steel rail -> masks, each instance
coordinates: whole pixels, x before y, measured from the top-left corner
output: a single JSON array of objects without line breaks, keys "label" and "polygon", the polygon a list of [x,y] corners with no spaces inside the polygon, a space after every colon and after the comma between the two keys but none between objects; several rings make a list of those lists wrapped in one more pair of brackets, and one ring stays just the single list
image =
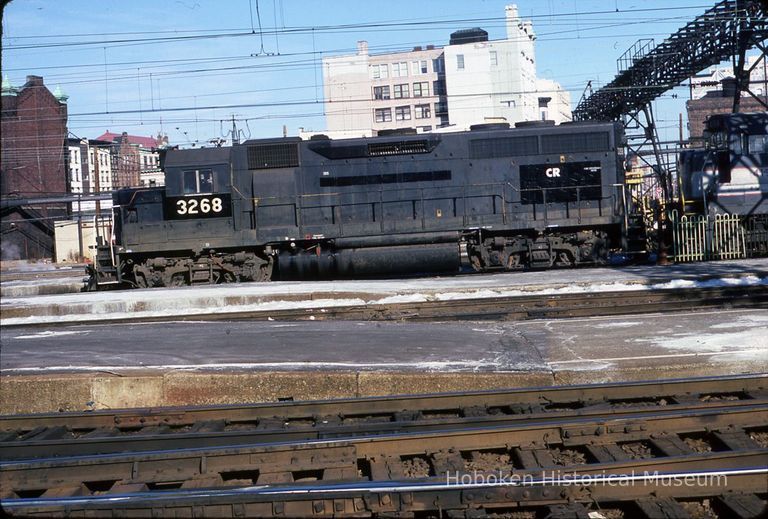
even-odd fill
[{"label": "steel rail", "polygon": [[[132,492],[80,497],[45,497],[7,500],[3,502],[4,510],[11,515],[77,515],[111,511],[123,517],[138,516],[162,516],[175,510],[197,512],[196,516],[247,517],[267,517],[292,514],[317,517],[340,516],[366,516],[384,513],[433,511],[442,514],[445,510],[474,511],[475,518],[485,508],[490,514],[506,505],[518,510],[522,507],[548,506],[557,503],[612,503],[662,497],[690,498],[719,497],[737,490],[742,496],[765,491],[764,483],[768,467],[749,465],[763,463],[766,454],[740,453],[732,457],[712,456],[721,466],[713,465],[711,460],[701,463],[703,457],[677,459],[660,464],[644,464],[642,471],[613,464],[604,464],[588,472],[561,467],[547,476],[541,472],[521,471],[514,480],[489,482],[451,483],[447,480],[363,482],[316,485],[262,485],[220,489],[177,490],[160,492]],[[712,482],[704,485],[677,485],[670,491],[670,482],[689,480]]]},{"label": "steel rail", "polygon": [[[721,440],[725,445],[739,448],[760,447],[742,431],[764,427],[768,421],[768,405],[753,405],[692,412],[645,414],[638,416],[583,418],[508,426],[350,438],[160,451],[9,461],[0,462],[0,486],[18,491],[48,488],[52,485],[81,485],[95,481],[127,481],[150,484],[191,479],[226,472],[258,472],[260,478],[265,474],[319,472],[330,469],[333,474],[351,470],[356,477],[360,463],[371,465],[371,479],[380,479],[383,460],[436,453],[454,462],[459,451],[532,446],[534,450],[560,444],[565,448],[622,442],[658,440],[672,434],[700,434],[724,430]],[[663,448],[669,453],[681,452],[681,448],[674,441]],[[536,460],[535,453],[518,453],[522,460]]]},{"label": "steel rail", "polygon": [[[709,410],[742,406],[768,405],[768,392],[761,392],[759,397],[735,401],[731,400],[697,401],[688,403],[681,399],[681,403],[668,402],[662,405],[643,405],[639,407],[607,407],[602,403],[574,410],[562,411],[548,411],[501,415],[487,414],[465,417],[400,420],[385,422],[373,420],[356,424],[340,425],[318,423],[289,428],[272,421],[264,426],[255,426],[248,430],[196,432],[174,432],[169,429],[163,429],[155,434],[138,433],[121,436],[67,438],[54,440],[0,441],[0,460],[17,460],[61,456],[79,456],[120,452],[138,452],[154,450],[184,449],[231,445],[302,441],[373,436],[385,434],[410,434],[423,432],[456,430],[481,427],[519,425],[529,422],[539,423],[579,418],[619,418],[628,415],[638,419],[645,415]],[[205,423],[198,430],[205,431]],[[39,435],[46,436],[46,431],[41,431]]]},{"label": "steel rail", "polygon": [[[256,320],[290,321],[303,320],[428,321],[449,319],[456,320],[521,320],[603,316],[684,311],[718,308],[768,308],[768,284],[742,286],[682,288],[571,293],[550,293],[482,298],[472,298],[402,303],[330,306],[297,309],[237,311],[221,313],[200,313],[176,315],[110,318],[99,318],[99,324],[121,324],[178,321],[223,321]],[[51,322],[3,324],[6,328],[60,327],[91,322],[72,320]],[[6,316],[15,316],[13,307],[6,310]]]},{"label": "steel rail", "polygon": [[[606,414],[615,414],[620,407],[641,405],[678,407],[697,403],[726,401],[733,405],[739,401],[752,403],[768,389],[768,374],[738,375],[564,386],[556,386],[416,395],[355,398],[323,401],[294,401],[259,404],[187,407],[148,408],[20,415],[0,415],[0,449],[8,449],[11,444],[54,441],[57,435],[75,434],[74,441],[89,442],[89,435],[136,433],[146,435],[146,429],[163,427],[162,436],[180,434],[210,424],[236,427],[249,426],[266,431],[277,428],[287,434],[291,428],[306,426],[328,429],[345,425],[372,424],[383,429],[396,422],[450,421],[474,416],[481,419],[502,420],[506,416],[523,418],[535,414],[541,415],[593,409]],[[92,438],[107,441],[113,438]]]}]

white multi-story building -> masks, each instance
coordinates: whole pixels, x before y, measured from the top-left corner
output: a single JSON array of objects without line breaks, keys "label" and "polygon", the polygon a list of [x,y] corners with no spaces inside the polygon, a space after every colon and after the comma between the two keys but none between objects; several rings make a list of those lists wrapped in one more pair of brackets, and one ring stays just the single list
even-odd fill
[{"label": "white multi-story building", "polygon": [[427,131],[447,124],[445,101],[445,85],[442,67],[442,50],[429,46],[424,48],[416,47],[411,51],[374,55],[369,54],[367,43],[362,41],[358,43],[358,54],[323,58],[325,108],[328,133],[335,137],[350,137],[369,136],[379,131],[407,127]]},{"label": "white multi-story building", "polygon": [[383,130],[414,127],[418,131],[430,131],[450,125],[455,129],[467,129],[472,125],[502,118],[511,123],[547,118],[560,122],[571,120],[569,94],[553,81],[537,78],[534,49],[535,36],[531,22],[520,20],[516,5],[506,7],[506,39],[489,41],[487,33],[479,28],[458,31],[452,34],[450,44],[443,48],[431,46],[415,47],[412,51],[370,55],[367,42],[358,42],[357,54],[323,58],[324,93],[327,133],[330,137],[350,137],[371,136]]},{"label": "white multi-story building", "polygon": [[[97,140],[79,139],[68,139],[68,154],[70,192],[75,195],[80,194],[109,193],[114,189],[113,183],[111,143]],[[90,213],[96,210],[96,201],[78,201],[73,204],[72,210],[76,212],[85,212]],[[109,199],[99,201],[100,210],[109,210],[112,206],[112,201]]]},{"label": "white multi-story building", "polygon": [[572,121],[570,93],[564,89],[559,83],[548,79],[538,78],[536,81],[536,89],[538,100],[538,115],[540,120],[553,120],[557,123]]}]

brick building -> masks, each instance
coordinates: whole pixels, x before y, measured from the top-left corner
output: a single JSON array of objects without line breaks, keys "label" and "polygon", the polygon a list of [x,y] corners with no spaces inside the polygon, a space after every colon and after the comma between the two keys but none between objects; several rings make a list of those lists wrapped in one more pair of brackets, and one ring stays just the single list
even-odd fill
[{"label": "brick building", "polygon": [[[735,91],[735,85],[727,79],[723,82],[723,89],[709,91],[703,96],[697,99],[693,99],[686,102],[690,143],[695,146],[700,146],[704,144],[703,132],[706,119],[712,114],[726,114],[731,113]],[[761,105],[757,100],[750,96],[741,96],[739,112],[758,112],[765,111],[765,106]],[[762,101],[768,103],[768,95],[758,94]]]},{"label": "brick building", "polygon": [[[0,187],[3,199],[19,198],[23,199],[62,195],[68,192],[66,164],[67,110],[66,97],[57,90],[55,95],[44,84],[42,77],[30,75],[23,86],[15,89],[5,77],[2,84]],[[67,204],[54,205],[26,204],[18,207],[4,208],[2,212],[2,254],[4,259],[31,259],[51,257],[53,252],[53,219],[67,216]]]},{"label": "brick building", "polygon": [[130,135],[126,131],[119,134],[108,131],[99,137],[98,140],[112,143],[112,162],[113,182],[114,188],[137,187],[150,184],[159,185],[158,179],[164,178],[159,168],[159,154],[157,150],[168,145],[168,137],[159,134],[156,138]]}]

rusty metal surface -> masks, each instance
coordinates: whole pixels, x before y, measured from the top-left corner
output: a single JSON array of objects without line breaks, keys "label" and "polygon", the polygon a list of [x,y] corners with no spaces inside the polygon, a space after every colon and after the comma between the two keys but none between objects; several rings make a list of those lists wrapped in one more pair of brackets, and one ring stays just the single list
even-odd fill
[{"label": "rusty metal surface", "polygon": [[47,456],[74,455],[222,445],[226,444],[308,440],[348,436],[454,429],[487,425],[501,426],[528,421],[561,420],[565,418],[600,416],[702,410],[726,406],[762,404],[768,399],[768,375],[745,376],[630,383],[589,385],[403,397],[373,398],[319,402],[292,402],[244,406],[220,406],[205,408],[168,408],[98,412],[0,416],[0,459],[17,459]]},{"label": "rusty metal surface", "polygon": [[[422,460],[414,464],[423,467],[435,466],[428,459],[439,454],[451,459],[446,465],[458,464],[462,458],[458,453],[466,451],[502,449],[512,451],[523,467],[530,465],[545,466],[557,464],[549,450],[556,446],[565,450],[585,449],[589,446],[615,444],[632,445],[622,457],[642,459],[690,450],[674,439],[672,447],[653,447],[651,443],[659,437],[706,436],[708,440],[700,440],[711,450],[738,448],[760,449],[760,443],[749,435],[760,435],[768,420],[768,404],[720,408],[713,410],[631,415],[618,418],[610,417],[570,418],[542,423],[526,422],[513,426],[481,428],[308,441],[171,450],[11,461],[0,462],[0,483],[3,489],[19,492],[46,490],[52,487],[79,485],[95,481],[112,483],[122,481],[156,485],[214,475],[227,479],[222,473],[251,473],[249,484],[263,483],[264,474],[280,474],[289,482],[308,471],[327,479],[324,470],[345,468],[356,473],[364,465],[369,467],[371,479],[381,479],[380,474],[392,474],[394,469],[387,465],[393,460]],[[727,443],[716,437],[710,438],[714,431],[733,432],[744,440],[740,443]],[[616,453],[603,455],[596,451],[588,455],[596,459]]]},{"label": "rusty metal surface", "polygon": [[[185,448],[167,443],[164,450],[3,461],[0,467],[3,511],[12,515],[253,517],[414,516],[482,517],[521,514],[514,517],[586,517],[589,510],[615,510],[605,517],[682,517],[703,507],[710,517],[758,517],[765,507],[768,458],[768,402],[758,396],[765,387],[766,375],[486,392],[467,395],[451,394],[252,406],[229,406],[197,410],[200,414],[229,412],[244,419],[259,415],[267,428],[291,415],[300,422],[310,415],[314,427],[328,408],[382,418],[384,409],[402,419],[419,414],[435,428],[408,432],[386,430],[390,421],[366,423],[364,436],[287,441],[291,435],[263,437],[261,442]],[[140,424],[145,417],[185,420],[184,409],[113,413],[78,413],[62,418],[97,425],[106,417]],[[520,411],[511,422],[500,421],[490,410],[505,405]],[[47,428],[35,433],[54,435],[65,427],[47,415]],[[691,485],[668,484],[693,474],[713,479]],[[157,423],[145,420],[145,435],[159,433]],[[360,433],[359,424],[346,424],[349,433]],[[342,435],[345,430],[340,421],[331,427]],[[470,405],[484,398],[488,405]],[[519,483],[509,483],[513,474]]]}]

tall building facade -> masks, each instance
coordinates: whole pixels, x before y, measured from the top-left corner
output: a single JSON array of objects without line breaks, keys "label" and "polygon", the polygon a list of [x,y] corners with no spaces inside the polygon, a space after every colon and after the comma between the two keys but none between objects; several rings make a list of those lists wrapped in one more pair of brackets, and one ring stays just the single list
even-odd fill
[{"label": "tall building facade", "polygon": [[[5,78],[2,84],[2,98],[0,168],[0,190],[4,198],[36,199],[66,194],[68,190],[66,163],[67,111],[66,97],[58,89],[54,94],[47,88],[42,77],[30,75],[23,86],[16,88]],[[2,211],[2,250],[4,259],[33,259],[51,257],[53,252],[53,219],[67,216],[67,204],[56,205],[32,203]]]},{"label": "tall building facade", "polygon": [[537,78],[534,48],[535,36],[531,22],[522,20],[515,5],[506,7],[506,39],[489,41],[487,32],[479,28],[457,31],[451,34],[449,45],[442,47],[415,47],[412,51],[370,55],[367,42],[358,42],[357,54],[323,58],[324,104],[328,134],[332,137],[353,137],[373,135],[381,131],[402,128],[415,128],[419,131],[430,131],[450,125],[456,129],[467,129],[472,125],[503,118],[511,123],[545,118],[554,120],[558,123],[571,120],[570,95],[554,81]]},{"label": "tall building facade", "polygon": [[[105,192],[111,192],[114,188],[112,166],[112,143],[90,139],[68,139],[68,163],[70,190],[73,195],[82,194],[91,194]],[[90,213],[95,212],[97,205],[96,201],[77,201],[72,203],[72,211]],[[101,200],[98,204],[99,210],[109,210],[112,206],[112,200]]]},{"label": "tall building facade", "polygon": [[371,135],[375,132],[406,127],[418,128],[427,131],[448,124],[442,51],[434,46],[416,47],[411,51],[371,55],[366,42],[362,41],[358,43],[358,54],[323,58],[324,93],[327,128],[332,136],[354,137]]},{"label": "tall building facade", "polygon": [[149,137],[129,135],[126,131],[119,134],[107,131],[96,140],[112,143],[112,170],[113,176],[112,183],[114,188],[135,187],[163,184],[164,176],[160,168],[159,154],[158,150],[168,145],[168,137],[160,134],[156,137]]}]

